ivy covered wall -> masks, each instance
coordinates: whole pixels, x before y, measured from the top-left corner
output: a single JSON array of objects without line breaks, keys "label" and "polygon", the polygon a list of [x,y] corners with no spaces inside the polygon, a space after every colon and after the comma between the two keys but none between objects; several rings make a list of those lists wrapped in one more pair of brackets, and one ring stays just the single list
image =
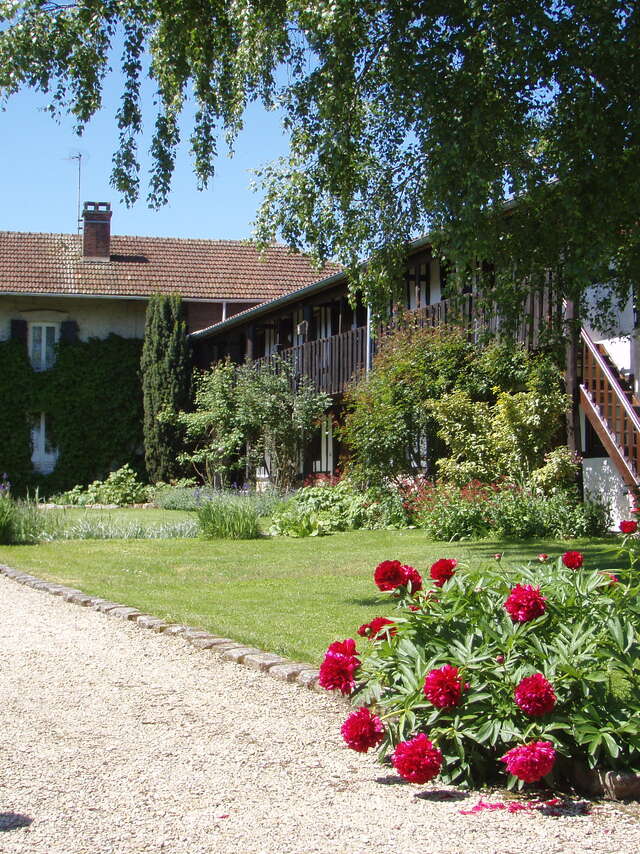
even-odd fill
[{"label": "ivy covered wall", "polygon": [[[128,462],[143,471],[142,428],[142,399],[139,369],[142,341],[111,335],[104,339],[59,341],[55,365],[48,371],[34,372],[30,365],[25,341],[15,338],[0,343],[0,473],[6,472],[17,493],[38,486],[44,495],[81,483],[85,484]],[[34,417],[46,413],[48,438],[59,454],[55,469],[50,475],[34,473],[31,462],[31,428]]]}]

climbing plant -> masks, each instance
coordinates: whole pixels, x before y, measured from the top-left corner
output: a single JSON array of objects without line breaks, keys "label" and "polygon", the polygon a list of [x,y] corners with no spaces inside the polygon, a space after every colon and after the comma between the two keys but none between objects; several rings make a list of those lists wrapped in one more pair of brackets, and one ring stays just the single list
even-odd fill
[{"label": "climbing plant", "polygon": [[[87,341],[59,342],[55,365],[49,371],[35,372],[31,367],[23,342],[15,340],[0,343],[0,396],[4,404],[0,409],[0,473],[6,471],[16,494],[37,486],[46,494],[89,482],[128,462],[140,469],[142,442],[142,405],[139,372],[141,341],[112,335],[105,339],[91,339]],[[49,438],[59,455],[54,472],[41,476],[32,470],[30,432],[34,417],[46,412]]]}]

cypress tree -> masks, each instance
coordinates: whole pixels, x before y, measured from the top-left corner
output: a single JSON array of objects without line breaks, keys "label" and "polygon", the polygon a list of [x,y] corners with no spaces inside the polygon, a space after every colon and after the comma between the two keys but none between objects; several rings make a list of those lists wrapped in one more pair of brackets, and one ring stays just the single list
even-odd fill
[{"label": "cypress tree", "polygon": [[150,482],[169,481],[179,475],[177,456],[180,451],[180,437],[173,423],[161,421],[158,417],[163,410],[175,411],[188,408],[190,396],[191,356],[187,336],[186,322],[182,300],[178,294],[156,294],[150,298],[146,313],[145,331],[141,363],[144,413],[144,440],[146,468]]}]

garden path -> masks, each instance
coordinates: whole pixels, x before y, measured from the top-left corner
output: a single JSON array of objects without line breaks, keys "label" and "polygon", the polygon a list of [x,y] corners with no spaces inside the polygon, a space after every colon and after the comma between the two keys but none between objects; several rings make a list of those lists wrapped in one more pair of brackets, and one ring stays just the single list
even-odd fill
[{"label": "garden path", "polygon": [[640,851],[640,825],[636,818],[610,805],[595,805],[591,815],[552,817],[536,813],[485,812],[461,816],[480,799],[436,784],[424,787],[401,783],[391,770],[377,765],[374,756],[360,756],[346,749],[338,732],[346,707],[332,698],[281,682],[192,647],[178,638],[164,637],[0,578],[0,702],[3,714],[0,741],[0,850],[5,854],[150,854],[399,854],[490,854],[594,852],[625,854]]}]

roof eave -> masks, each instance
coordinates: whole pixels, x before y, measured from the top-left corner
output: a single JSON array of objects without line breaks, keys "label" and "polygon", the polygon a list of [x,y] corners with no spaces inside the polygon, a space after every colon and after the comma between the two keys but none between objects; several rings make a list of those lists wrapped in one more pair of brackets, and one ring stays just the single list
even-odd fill
[{"label": "roof eave", "polygon": [[290,292],[265,303],[259,305],[196,332],[191,333],[188,337],[192,339],[206,338],[210,334],[215,334],[241,324],[247,320],[259,315],[281,307],[338,283],[347,277],[345,271],[341,271],[297,290]]},{"label": "roof eave", "polygon": [[[189,339],[198,339],[227,330],[241,324],[248,319],[251,319],[281,307],[338,283],[346,278],[346,271],[341,271],[297,290],[296,290],[227,319],[219,322],[189,335]],[[432,239],[429,234],[411,241],[408,245],[409,252],[422,248],[431,244]]]}]

